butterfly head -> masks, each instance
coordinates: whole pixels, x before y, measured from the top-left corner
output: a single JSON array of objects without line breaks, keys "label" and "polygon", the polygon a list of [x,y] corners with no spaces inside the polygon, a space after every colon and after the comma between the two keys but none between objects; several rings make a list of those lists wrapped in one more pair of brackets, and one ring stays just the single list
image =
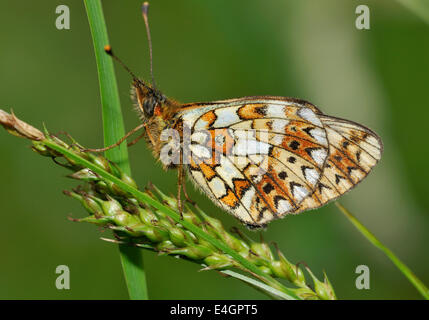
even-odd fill
[{"label": "butterfly head", "polygon": [[132,77],[133,80],[131,93],[132,97],[135,102],[136,108],[140,115],[143,121],[145,121],[155,116],[161,116],[163,113],[163,104],[172,104],[167,99],[154,85],[150,85],[136,76],[117,56],[113,54],[112,48],[108,44],[104,48],[105,52],[118,62]]},{"label": "butterfly head", "polygon": [[156,89],[148,85],[140,79],[134,78],[132,85],[132,97],[135,102],[137,110],[141,116],[142,120],[146,120],[151,118],[154,116],[162,116],[165,106],[164,106],[167,102],[167,98],[160,92]]}]

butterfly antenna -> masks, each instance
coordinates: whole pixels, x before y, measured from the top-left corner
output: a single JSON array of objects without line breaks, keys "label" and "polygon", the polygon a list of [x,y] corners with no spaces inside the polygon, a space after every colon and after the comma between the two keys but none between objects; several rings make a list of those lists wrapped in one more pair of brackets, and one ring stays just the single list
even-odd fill
[{"label": "butterfly antenna", "polygon": [[106,45],[104,48],[104,51],[121,65],[133,78],[133,80],[138,81],[136,82],[142,83],[142,82],[121,60],[114,54],[110,45]]},{"label": "butterfly antenna", "polygon": [[153,68],[152,49],[152,45],[151,36],[148,19],[148,15],[149,3],[145,1],[142,5],[142,14],[144,21],[146,29],[147,36],[149,48],[150,60],[150,70],[153,88],[156,90],[156,86],[153,73]]}]

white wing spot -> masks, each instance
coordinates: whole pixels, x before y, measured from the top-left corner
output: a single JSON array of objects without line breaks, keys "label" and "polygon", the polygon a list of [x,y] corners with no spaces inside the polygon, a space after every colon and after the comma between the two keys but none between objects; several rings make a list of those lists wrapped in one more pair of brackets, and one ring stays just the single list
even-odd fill
[{"label": "white wing spot", "polygon": [[252,187],[246,191],[243,195],[241,199],[241,201],[244,207],[247,208],[251,208],[253,199],[255,195],[255,189]]},{"label": "white wing spot", "polygon": [[325,149],[314,149],[310,151],[310,155],[315,162],[320,166],[323,166],[327,157],[327,153]]},{"label": "white wing spot", "polygon": [[312,110],[308,108],[301,108],[300,110],[299,108],[297,115],[315,125],[322,127],[322,124],[320,120]]},{"label": "white wing spot", "polygon": [[318,172],[315,169],[311,168],[306,168],[302,171],[304,171],[304,175],[306,180],[312,185],[314,186],[318,181],[320,176]]},{"label": "white wing spot", "polygon": [[240,120],[239,116],[236,114],[235,109],[231,111],[231,108],[225,108],[223,109],[219,109],[215,111],[217,118],[213,125],[213,127],[227,127],[234,123],[239,122]]},{"label": "white wing spot", "polygon": [[[195,123],[194,130],[198,130],[207,129],[209,126],[209,122],[206,121],[202,119],[200,119]],[[191,122],[190,124],[192,124]]]},{"label": "white wing spot", "polygon": [[328,145],[327,140],[326,133],[323,129],[319,128],[314,128],[310,130],[310,134],[315,138],[317,142],[324,146],[326,146]]},{"label": "white wing spot", "polygon": [[379,147],[379,141],[374,137],[370,135],[366,138],[366,140],[367,142],[374,145]]},{"label": "white wing spot", "polygon": [[284,200],[279,200],[278,202],[277,209],[279,213],[279,214],[283,214],[290,211],[292,208],[292,207],[288,201]]},{"label": "white wing spot", "polygon": [[275,145],[281,145],[283,141],[283,136],[281,135],[276,134],[272,139],[272,143]]},{"label": "white wing spot", "polygon": [[285,132],[285,128],[289,123],[289,121],[288,120],[276,119],[272,122],[272,129],[274,132],[278,132],[281,133]]},{"label": "white wing spot", "polygon": [[234,187],[233,180],[235,178],[244,178],[242,174],[226,157],[222,156],[221,155],[220,164],[220,165],[215,168],[215,170],[222,179],[232,188]]},{"label": "white wing spot", "polygon": [[210,181],[208,183],[214,195],[218,198],[222,197],[227,194],[224,182],[219,178],[217,176]]},{"label": "white wing spot", "polygon": [[294,185],[292,189],[293,196],[299,201],[300,201],[306,197],[309,193],[308,190],[301,186]]},{"label": "white wing spot", "polygon": [[268,104],[266,110],[266,117],[268,118],[272,117],[279,118],[284,118],[285,116],[285,111],[284,106],[276,104]]}]

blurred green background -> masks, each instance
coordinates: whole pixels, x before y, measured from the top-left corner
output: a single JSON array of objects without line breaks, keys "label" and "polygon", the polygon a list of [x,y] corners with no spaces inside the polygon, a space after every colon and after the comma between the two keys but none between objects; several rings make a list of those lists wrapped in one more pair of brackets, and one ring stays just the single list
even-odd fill
[{"label": "blurred green background", "polygon": [[[429,281],[427,246],[429,239],[429,201],[426,183],[429,179],[427,141],[429,53],[429,25],[396,1],[292,0],[244,1],[152,0],[150,12],[156,81],[165,94],[184,102],[215,100],[251,95],[274,95],[298,97],[311,101],[326,113],[363,123],[378,132],[385,144],[385,152],[381,162],[367,179],[341,200],[357,217],[402,259],[427,285]],[[67,220],[67,215],[84,216],[84,210],[77,202],[62,195],[61,191],[77,184],[64,177],[68,172],[32,152],[28,142],[0,131],[0,299],[127,299],[127,294],[116,246],[99,240],[105,233],[91,225],[73,223]],[[102,135],[98,81],[90,32],[82,1],[19,1],[5,0],[0,3],[0,109],[12,108],[18,116],[38,127],[45,123],[51,132],[67,131],[86,147],[102,146]],[[340,299],[407,299],[420,298],[419,294],[385,256],[367,242],[331,203],[323,209],[273,222],[263,234],[265,239],[277,242],[290,261],[305,261],[319,277],[325,269]],[[213,272],[197,272],[200,267],[188,262],[144,252],[150,299],[256,299],[266,297],[234,279],[226,279]],[[137,74],[149,79],[148,50],[139,1],[105,1],[103,5],[111,43],[115,51]],[[176,193],[176,172],[163,172],[143,143],[129,149],[133,174],[141,187],[150,180],[164,191]],[[133,128],[139,123],[129,98],[130,77],[116,65],[121,100],[127,129]],[[228,226],[237,225],[236,221],[216,207],[189,184],[188,189],[203,209],[222,219]],[[71,273],[71,290],[61,292],[55,288],[55,267],[61,264],[69,265]],[[61,4],[69,5],[71,13],[71,30],[55,29],[55,7]],[[357,30],[355,9],[360,3],[370,6],[371,30]],[[355,268],[362,264],[369,266],[371,273],[371,290],[357,290]]]}]

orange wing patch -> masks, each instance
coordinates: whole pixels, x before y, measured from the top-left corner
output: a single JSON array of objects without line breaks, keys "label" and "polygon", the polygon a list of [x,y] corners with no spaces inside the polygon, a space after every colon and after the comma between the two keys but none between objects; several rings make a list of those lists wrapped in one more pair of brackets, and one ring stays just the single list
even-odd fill
[{"label": "orange wing patch", "polygon": [[202,120],[206,122],[208,126],[211,126],[214,122],[216,120],[216,116],[214,112],[212,111],[210,112],[208,112],[201,117]]},{"label": "orange wing patch", "polygon": [[214,171],[212,167],[203,162],[199,164],[201,171],[207,180],[211,180],[212,178],[216,176],[216,172]]},{"label": "orange wing patch", "polygon": [[239,201],[236,195],[233,193],[231,189],[228,189],[227,194],[223,196],[223,197],[219,199],[225,204],[232,209],[238,206]]},{"label": "orange wing patch", "polygon": [[241,198],[242,198],[244,194],[251,186],[250,182],[248,180],[244,179],[236,179],[232,182],[234,183],[234,188],[238,197]]},{"label": "orange wing patch", "polygon": [[238,109],[238,116],[243,120],[254,119],[263,118],[265,115],[265,111],[266,105],[264,104],[248,104]]}]

